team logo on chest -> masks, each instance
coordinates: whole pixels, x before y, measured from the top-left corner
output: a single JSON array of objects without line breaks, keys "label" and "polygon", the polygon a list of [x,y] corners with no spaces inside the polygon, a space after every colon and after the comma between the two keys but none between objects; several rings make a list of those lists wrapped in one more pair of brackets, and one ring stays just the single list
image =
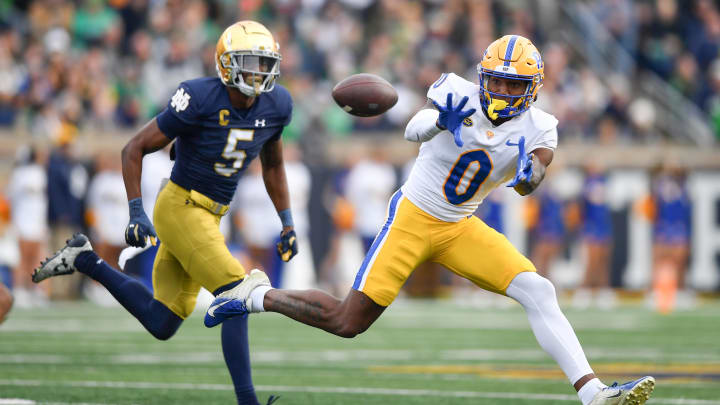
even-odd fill
[{"label": "team logo on chest", "polygon": [[489,130],[487,130],[486,133],[488,139],[489,139],[493,138],[495,134],[493,134],[495,133]]},{"label": "team logo on chest", "polygon": [[261,119],[256,119],[255,122],[255,127],[265,127],[266,125],[266,121],[265,119],[259,120]]}]

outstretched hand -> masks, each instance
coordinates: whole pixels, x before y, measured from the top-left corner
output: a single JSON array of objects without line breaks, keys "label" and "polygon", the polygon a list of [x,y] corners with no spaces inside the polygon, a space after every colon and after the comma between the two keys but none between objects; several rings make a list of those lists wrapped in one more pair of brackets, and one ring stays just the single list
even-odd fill
[{"label": "outstretched hand", "polygon": [[528,186],[533,174],[533,160],[530,155],[526,154],[525,149],[525,137],[521,136],[518,143],[513,143],[509,141],[505,142],[507,146],[518,146],[519,150],[515,177],[512,180],[507,186],[509,187],[513,187],[522,195],[528,194],[520,191],[518,187],[522,188],[525,183]]},{"label": "outstretched hand", "polygon": [[452,100],[452,93],[448,93],[445,107],[438,104],[433,100],[432,101],[436,109],[440,112],[438,120],[439,126],[452,132],[454,137],[455,142],[458,147],[462,147],[464,144],[461,137],[462,124],[465,119],[475,113],[477,109],[473,108],[464,111],[462,110],[468,101],[468,97],[464,96],[456,107],[453,107]]}]

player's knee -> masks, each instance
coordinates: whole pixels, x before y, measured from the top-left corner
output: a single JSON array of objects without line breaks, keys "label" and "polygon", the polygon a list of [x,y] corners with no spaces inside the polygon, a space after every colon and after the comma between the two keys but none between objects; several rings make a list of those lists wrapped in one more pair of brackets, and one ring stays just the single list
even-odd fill
[{"label": "player's knee", "polygon": [[159,330],[155,331],[151,331],[151,334],[157,339],[161,341],[165,341],[170,339],[175,333],[175,331]]},{"label": "player's knee", "polygon": [[508,288],[508,295],[515,299],[524,305],[524,301],[531,296],[533,303],[538,304],[552,303],[557,302],[555,286],[547,279],[534,272],[525,272],[518,274],[511,284],[512,289]]},{"label": "player's knee", "polygon": [[151,308],[150,310],[153,315],[146,325],[147,330],[157,339],[163,341],[170,339],[176,333],[183,321],[183,319],[171,311],[161,303],[159,301],[153,300],[151,303]]},{"label": "player's knee", "polygon": [[541,276],[536,273],[532,273],[537,277],[534,277],[533,284],[533,289],[537,298],[543,301],[556,301],[556,291],[554,286],[551,281],[546,278]]}]

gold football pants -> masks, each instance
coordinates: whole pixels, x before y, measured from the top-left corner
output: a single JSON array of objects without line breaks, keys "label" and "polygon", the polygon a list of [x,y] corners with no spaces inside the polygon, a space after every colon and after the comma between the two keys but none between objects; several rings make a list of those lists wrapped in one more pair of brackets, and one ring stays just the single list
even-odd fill
[{"label": "gold football pants", "polygon": [[467,279],[483,289],[504,295],[509,284],[517,274],[527,271],[536,271],[534,265],[525,257],[503,236],[474,215],[456,222],[445,222],[430,215],[412,203],[398,190],[390,200],[387,220],[371,246],[356,276],[353,288],[364,293],[379,305],[387,306],[394,300],[402,286],[415,268],[422,263],[428,261],[440,263],[458,275]]},{"label": "gold football pants", "polygon": [[211,210],[213,202],[207,197],[196,192],[187,190],[170,181],[160,192],[154,208],[154,225],[161,243],[154,262],[153,273],[154,298],[164,304],[177,315],[184,319],[192,313],[201,286],[212,292],[220,287],[244,278],[245,270],[238,260],[232,256],[219,229],[220,219],[226,210]]}]

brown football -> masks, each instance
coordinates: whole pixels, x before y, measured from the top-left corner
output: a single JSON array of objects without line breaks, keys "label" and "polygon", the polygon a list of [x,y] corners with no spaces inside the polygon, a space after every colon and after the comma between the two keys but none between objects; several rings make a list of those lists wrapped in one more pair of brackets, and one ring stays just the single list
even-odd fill
[{"label": "brown football", "polygon": [[398,95],[396,91],[388,81],[374,74],[360,73],[348,77],[341,81],[333,88],[332,95],[336,103],[344,110],[350,114],[357,116],[364,117],[375,116],[383,113],[395,105],[398,99]]}]

